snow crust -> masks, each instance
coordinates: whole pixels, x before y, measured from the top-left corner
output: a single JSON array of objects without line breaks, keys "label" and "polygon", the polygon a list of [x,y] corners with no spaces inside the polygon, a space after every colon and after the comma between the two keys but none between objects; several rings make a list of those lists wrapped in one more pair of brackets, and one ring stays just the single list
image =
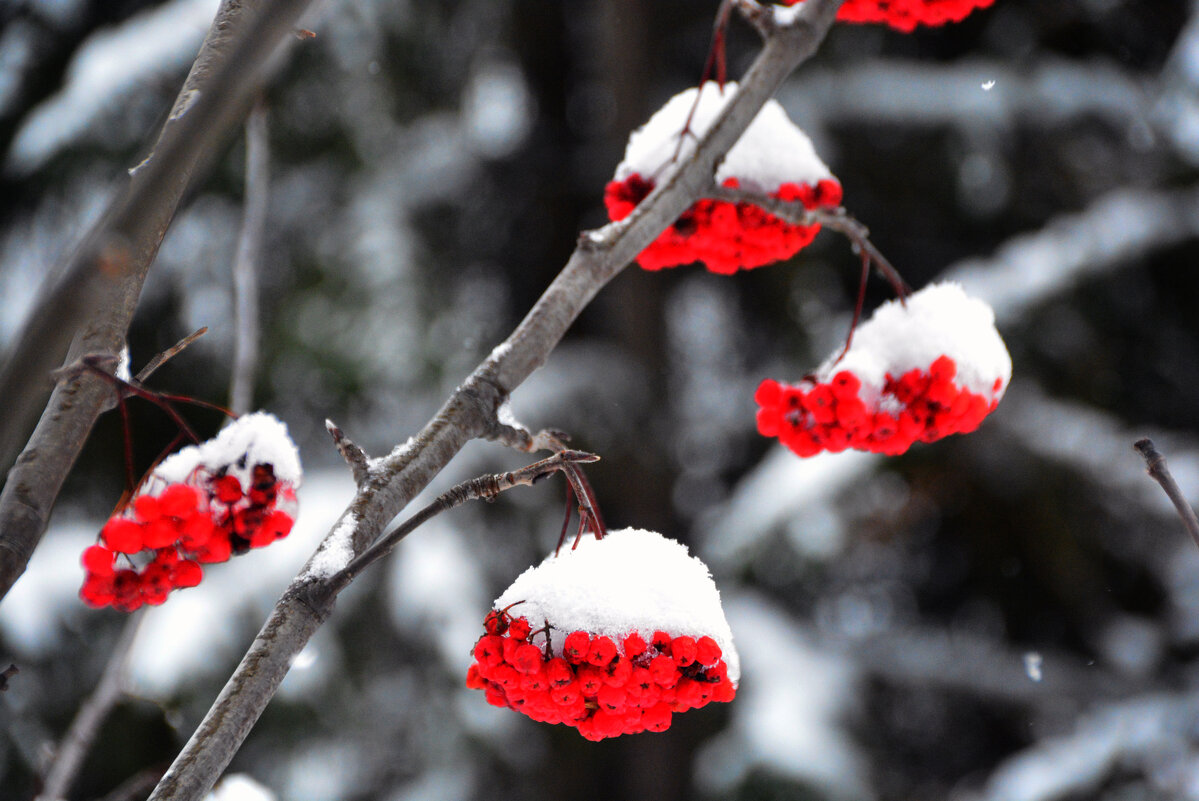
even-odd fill
[{"label": "snow crust", "polygon": [[[941,355],[950,357],[957,365],[956,385],[995,401],[1001,398],[1011,378],[1011,358],[994,325],[994,312],[984,301],[967,296],[960,284],[947,282],[931,285],[907,297],[905,309],[898,299],[883,304],[868,321],[857,327],[849,352],[838,362],[835,355],[816,372],[823,383],[842,370],[852,371],[862,382],[861,397],[868,402],[878,399],[889,373],[896,378],[912,369],[926,370]],[[1002,381],[999,392],[993,392],[996,378]]]},{"label": "snow crust", "polygon": [[493,604],[497,610],[519,602],[509,613],[526,617],[535,629],[547,620],[554,629],[552,648],[560,656],[566,634],[578,630],[611,637],[619,644],[628,633],[637,632],[648,642],[659,629],[673,636],[711,636],[720,646],[731,682],[738,683],[741,668],[730,629],[722,609],[718,591],[705,563],[689,554],[687,547],[652,531],[628,528],[609,532],[601,541],[585,537],[574,551],[564,547],[558,556],[550,555],[539,565],[527,569]]},{"label": "snow crust", "polygon": [[[747,189],[773,191],[783,183],[816,184],[819,180],[833,179],[833,175],[816,153],[811,141],[788,117],[779,102],[769,100],[717,169],[715,180],[722,184],[727,178],[735,178]],[[738,86],[733,82],[726,82],[723,93],[715,82],[707,82],[701,90],[693,88],[676,95],[630,136],[624,159],[616,169],[615,180],[622,181],[635,173],[651,179],[673,161],[677,152],[681,160],[693,153],[697,141],[711,126],[724,107],[735,96]],[[696,110],[689,126],[694,136],[687,135],[680,151],[679,138],[693,105]]]},{"label": "snow crust", "polygon": [[228,473],[237,477],[243,486],[249,486],[253,465],[268,463],[272,465],[277,479],[297,487],[301,484],[302,474],[298,452],[289,435],[285,424],[267,412],[256,412],[241,417],[222,430],[216,437],[198,445],[188,446],[163,461],[154,471],[153,476],[168,484],[186,481],[196,469],[201,467],[212,472],[228,466]]},{"label": "snow crust", "polygon": [[320,548],[313,556],[307,568],[307,575],[316,578],[328,578],[347,566],[354,556],[352,541],[353,534],[358,524],[357,516],[352,512],[347,512],[337,526],[321,544]]},{"label": "snow crust", "polygon": [[868,799],[872,797],[864,756],[842,725],[859,691],[854,667],[846,657],[820,647],[817,637],[786,612],[758,594],[746,592],[730,600],[728,612],[741,635],[746,655],[746,681],[730,708],[731,722],[725,731],[705,744],[695,762],[698,783],[711,794],[728,795],[755,770],[816,785],[822,792],[812,795],[836,799]]}]

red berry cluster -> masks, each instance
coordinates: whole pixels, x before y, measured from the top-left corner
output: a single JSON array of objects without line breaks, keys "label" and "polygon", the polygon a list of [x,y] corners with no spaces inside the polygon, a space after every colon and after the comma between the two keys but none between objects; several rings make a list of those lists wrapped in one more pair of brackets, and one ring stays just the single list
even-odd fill
[{"label": "red berry cluster", "polygon": [[[820,229],[819,225],[806,226],[792,225],[752,204],[703,199],[697,202],[685,212],[636,258],[644,269],[654,270],[702,261],[711,272],[731,275],[740,269],[750,269],[790,258],[812,241]],[[624,180],[610,182],[605,189],[605,203],[611,221],[625,219],[653,188],[654,182],[635,173]],[[838,181],[825,179],[815,185],[790,183],[783,184],[771,196],[787,202],[799,201],[808,209],[839,206],[843,191]],[[731,178],[723,182],[726,187],[737,188],[738,180]]]},{"label": "red berry cluster", "polygon": [[[251,485],[244,490],[238,478],[228,473],[216,476],[197,470],[186,483],[172,483],[155,494],[138,494],[122,512],[110,518],[99,534],[102,543],[88,547],[81,556],[86,575],[80,594],[84,602],[96,608],[110,606],[130,613],[144,604],[162,604],[171,590],[198,585],[203,576],[200,563],[226,562],[232,555],[266,545],[289,534],[297,511],[294,490],[286,483],[277,481],[270,464],[260,464],[251,469]],[[137,553],[151,557],[139,568],[131,557]],[[116,569],[118,554],[125,555],[130,567]]]},{"label": "red berry cluster", "polygon": [[[854,23],[882,23],[902,32],[910,32],[920,25],[937,26],[962,20],[974,10],[990,6],[995,0],[845,0],[838,13],[837,20]],[[780,0],[785,5],[794,5],[803,0]]]},{"label": "red berry cluster", "polygon": [[577,630],[566,636],[562,656],[554,656],[531,641],[549,628],[533,632],[525,617],[511,619],[503,611],[493,611],[484,622],[487,633],[478,640],[466,680],[467,688],[484,690],[489,704],[511,708],[537,721],[574,726],[586,739],[597,740],[645,731],[663,732],[671,726],[672,714],[701,707],[712,701],[731,702],[737,690],[728,677],[720,646],[710,637],[672,636],[658,630],[648,644],[636,631],[622,638],[619,649],[612,638]]},{"label": "red berry cluster", "polygon": [[[756,391],[758,431],[765,436],[777,436],[782,443],[803,458],[825,451],[838,452],[849,448],[891,455],[903,453],[916,441],[931,442],[952,434],[972,432],[999,403],[955,385],[956,364],[950,357],[940,356],[926,372],[915,368],[898,377],[887,374],[881,396],[872,408],[860,398],[861,381],[850,371],[837,372],[827,383],[805,381],[798,385],[785,385],[767,378]],[[1002,389],[1002,381],[996,378],[994,394]]]}]

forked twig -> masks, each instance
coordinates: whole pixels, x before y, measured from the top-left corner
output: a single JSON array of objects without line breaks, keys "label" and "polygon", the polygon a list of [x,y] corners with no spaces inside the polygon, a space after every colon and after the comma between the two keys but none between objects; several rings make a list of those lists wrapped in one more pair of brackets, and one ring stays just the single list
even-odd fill
[{"label": "forked twig", "polygon": [[208,328],[204,326],[182,339],[170,348],[159,353],[150,360],[135,377],[136,382],[144,382],[155,371],[165,363],[178,354],[207,332]]},{"label": "forked twig", "polygon": [[489,474],[455,485],[391,532],[378,540],[369,548],[323,582],[321,590],[334,596],[351,583],[358,574],[379,559],[388,554],[410,533],[438,514],[475,499],[494,500],[501,493],[518,486],[530,486],[561,470],[575,486],[571,476],[579,464],[599,461],[599,456],[581,451],[563,450],[550,457],[515,471],[499,474]]},{"label": "forked twig", "polygon": [[1144,438],[1134,443],[1134,447],[1144,458],[1149,476],[1158,482],[1176,508],[1185,528],[1197,546],[1199,546],[1199,519],[1167,467],[1166,459],[1156,448],[1150,439]]}]

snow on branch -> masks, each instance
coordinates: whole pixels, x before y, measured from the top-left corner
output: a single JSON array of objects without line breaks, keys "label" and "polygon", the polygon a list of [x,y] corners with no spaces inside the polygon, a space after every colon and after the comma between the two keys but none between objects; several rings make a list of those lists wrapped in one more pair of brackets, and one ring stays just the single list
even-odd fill
[{"label": "snow on branch", "polygon": [[[808,0],[792,24],[772,26],[762,49],[743,78],[737,96],[726,105],[689,158],[676,164],[642,203],[624,220],[584,234],[566,265],[511,336],[484,361],[448,399],[433,419],[413,438],[373,464],[373,479],[359,490],[330,535],[349,540],[349,555],[361,554],[420,490],[472,439],[492,433],[497,411],[507,396],[544,362],[570,325],[595,294],[701,195],[712,179],[717,164],[791,72],[817,50],[841,4],[840,0]],[[224,770],[282,681],[296,655],[333,610],[333,597],[321,591],[322,577],[305,568],[289,586],[221,694],[151,796],[152,801],[198,799]]]}]

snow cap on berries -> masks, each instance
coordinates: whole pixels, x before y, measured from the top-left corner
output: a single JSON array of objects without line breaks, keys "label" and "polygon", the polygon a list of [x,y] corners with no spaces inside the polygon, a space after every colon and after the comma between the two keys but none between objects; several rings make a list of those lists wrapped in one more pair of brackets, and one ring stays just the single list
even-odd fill
[{"label": "snow cap on berries", "polygon": [[875,400],[882,391],[887,375],[899,376],[913,369],[927,370],[932,363],[942,356],[952,359],[956,366],[955,383],[961,388],[995,401],[1001,398],[1011,378],[1012,365],[1010,356],[995,327],[993,310],[984,301],[968,296],[959,283],[946,282],[930,285],[901,301],[897,299],[883,304],[855,331],[849,351],[838,361],[835,354],[815,372],[819,380],[827,381],[837,372],[848,369],[862,382],[861,397],[868,402]]},{"label": "snow cap on berries", "polygon": [[673,637],[712,638],[718,645],[728,669],[728,678],[736,685],[741,671],[731,632],[723,612],[718,591],[705,563],[689,555],[687,547],[656,532],[634,529],[610,531],[603,539],[584,538],[574,550],[565,549],[522,573],[494,604],[498,610],[515,604],[511,614],[526,618],[535,628],[547,620],[554,630],[553,646],[555,654],[562,655],[566,642],[565,633],[580,631],[611,638],[614,643],[621,643],[634,632],[649,644],[656,632],[667,632]]},{"label": "snow cap on berries", "polygon": [[916,441],[931,442],[949,435],[973,431],[996,407],[1011,379],[1011,359],[994,325],[994,313],[984,302],[968,297],[958,284],[934,284],[905,299],[888,302],[854,332],[852,345],[844,355],[834,355],[812,375],[795,385],[784,385],[769,379],[761,383],[754,398],[760,406],[757,416],[758,433],[775,437],[802,457],[852,448],[893,455],[904,452]]},{"label": "snow cap on berries", "polygon": [[214,474],[227,467],[226,473],[236,476],[244,487],[251,483],[253,466],[267,464],[272,466],[277,481],[290,484],[294,489],[300,485],[302,474],[298,452],[288,433],[287,426],[272,414],[260,411],[241,416],[227,426],[214,438],[200,444],[186,447],[162,462],[154,471],[153,476],[169,484],[186,481],[198,467]]},{"label": "snow cap on berries", "polygon": [[[734,179],[747,189],[770,192],[787,183],[816,186],[820,180],[833,180],[833,175],[817,154],[808,136],[789,119],[780,104],[773,99],[768,101],[717,169],[715,180],[722,185],[729,179]],[[736,94],[738,87],[735,82],[726,82],[722,90],[716,82],[707,82],[699,89],[691,88],[675,96],[630,137],[623,161],[617,167],[614,180],[623,181],[636,173],[650,180],[677,157],[684,160],[694,151],[696,143],[707,131],[724,107]],[[693,106],[696,110],[690,121],[690,134],[683,133]]]},{"label": "snow cap on berries", "polygon": [[[750,202],[700,198],[636,257],[641,268],[653,270],[700,262],[712,273],[731,274],[789,259],[810,243],[820,230],[819,224],[793,224]],[[779,104],[769,100],[717,169],[715,179],[723,188],[744,190],[751,197],[773,198],[809,210],[839,207],[843,189],[816,154],[808,137],[789,120]],[[631,136],[624,159],[605,189],[604,202],[611,220],[623,220],[649,195],[663,170],[677,158],[688,158],[696,144],[737,91],[736,83],[718,84],[710,82],[677,95]]]}]

